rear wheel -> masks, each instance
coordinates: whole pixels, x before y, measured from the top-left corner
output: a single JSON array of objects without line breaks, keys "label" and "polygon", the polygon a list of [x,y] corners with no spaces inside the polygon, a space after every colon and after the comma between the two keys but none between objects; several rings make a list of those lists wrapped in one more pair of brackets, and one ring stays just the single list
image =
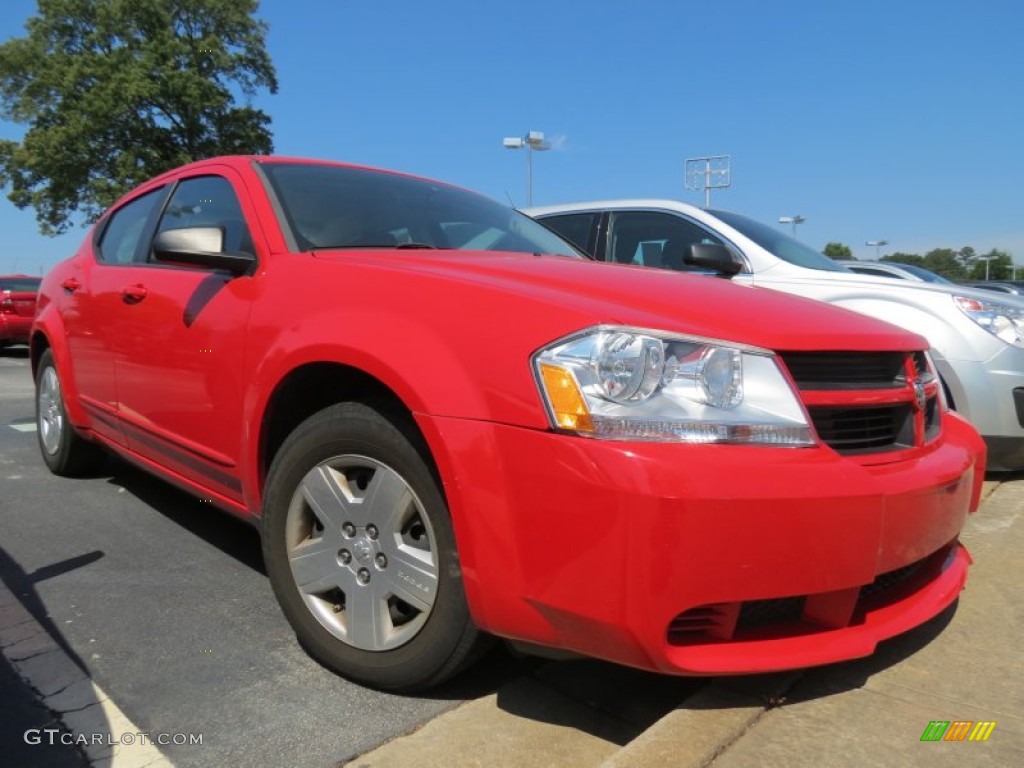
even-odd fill
[{"label": "rear wheel", "polygon": [[357,682],[388,690],[417,691],[443,682],[472,660],[480,640],[466,603],[452,528],[445,501],[428,466],[408,438],[380,414],[366,405],[347,403],[326,408],[301,424],[283,444],[268,474],[263,517],[263,546],[266,565],[277,599],[303,645],[321,663]]},{"label": "rear wheel", "polygon": [[50,470],[57,475],[72,477],[90,473],[98,468],[106,456],[101,448],[78,435],[68,420],[60,381],[51,351],[47,349],[40,358],[36,378],[36,412],[37,434],[42,457]]}]

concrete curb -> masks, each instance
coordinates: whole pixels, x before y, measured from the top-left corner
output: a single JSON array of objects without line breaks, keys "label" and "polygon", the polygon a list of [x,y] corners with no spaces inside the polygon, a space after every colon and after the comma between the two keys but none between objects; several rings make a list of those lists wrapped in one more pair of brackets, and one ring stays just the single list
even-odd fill
[{"label": "concrete curb", "polygon": [[786,695],[800,679],[800,672],[773,676],[759,676],[715,682],[685,700],[676,708],[602,764],[599,768],[648,768],[652,766],[672,766],[676,768],[704,768],[741,737],[772,707],[785,700]]}]

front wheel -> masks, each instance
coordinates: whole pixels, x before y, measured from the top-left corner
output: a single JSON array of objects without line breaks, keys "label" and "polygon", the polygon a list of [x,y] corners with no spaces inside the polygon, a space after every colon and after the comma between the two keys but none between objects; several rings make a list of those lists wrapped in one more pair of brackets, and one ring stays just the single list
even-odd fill
[{"label": "front wheel", "polygon": [[377,411],[360,404],[346,403],[329,407],[306,420],[285,441],[268,472],[262,528],[265,562],[276,597],[304,647],[320,662],[356,682],[392,691],[419,691],[451,677],[473,658],[481,638],[470,617],[464,593],[452,527],[443,496],[425,461],[407,437]]}]

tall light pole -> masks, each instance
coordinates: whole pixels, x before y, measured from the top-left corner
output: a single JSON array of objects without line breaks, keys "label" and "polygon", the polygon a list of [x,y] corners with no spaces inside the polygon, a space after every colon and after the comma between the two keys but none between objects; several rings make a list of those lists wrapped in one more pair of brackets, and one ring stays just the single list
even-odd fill
[{"label": "tall light pole", "polygon": [[781,224],[791,224],[793,237],[795,238],[797,225],[806,221],[805,217],[798,215],[788,216],[779,217],[778,221]]},{"label": "tall light pole", "polygon": [[986,266],[985,273],[985,282],[989,281],[990,277],[990,263],[994,256],[979,256],[978,259],[985,261]]},{"label": "tall light pole", "polygon": [[551,143],[545,140],[543,131],[529,131],[524,137],[508,137],[503,140],[504,147],[508,149],[526,149],[527,163],[527,206],[532,206],[532,188],[533,184],[532,161],[532,152],[537,151],[545,151],[551,149]]},{"label": "tall light pole", "polygon": [[876,260],[879,260],[880,256],[880,248],[888,244],[887,240],[882,239],[880,240],[870,240],[865,243],[868,246],[874,246],[876,249]]}]

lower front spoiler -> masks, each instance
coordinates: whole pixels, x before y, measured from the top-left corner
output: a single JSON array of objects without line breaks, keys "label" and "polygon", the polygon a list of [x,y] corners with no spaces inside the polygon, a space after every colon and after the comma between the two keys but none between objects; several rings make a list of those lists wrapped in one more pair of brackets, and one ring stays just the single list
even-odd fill
[{"label": "lower front spoiler", "polygon": [[777,601],[779,611],[791,610],[797,600],[801,602],[792,619],[758,624],[756,616],[741,627],[740,614],[750,603],[717,604],[682,613],[670,626],[661,672],[697,676],[743,674],[817,666],[871,655],[880,642],[921,625],[951,605],[964,588],[971,559],[965,547],[956,541],[916,564],[912,574],[900,580],[896,573],[883,575],[867,587]]}]

